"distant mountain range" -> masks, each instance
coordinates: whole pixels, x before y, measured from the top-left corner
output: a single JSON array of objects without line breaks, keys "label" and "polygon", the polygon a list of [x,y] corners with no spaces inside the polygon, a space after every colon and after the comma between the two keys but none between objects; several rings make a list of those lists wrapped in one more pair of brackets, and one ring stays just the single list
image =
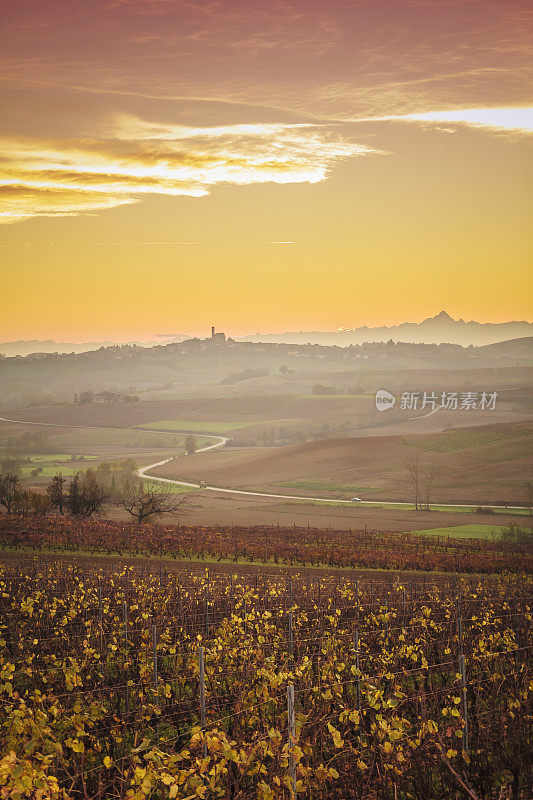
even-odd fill
[{"label": "distant mountain range", "polygon": [[[0,354],[10,357],[18,355],[23,356],[39,353],[80,353],[97,350],[103,347],[115,346],[117,342],[106,341],[86,342],[57,342],[53,340],[20,340],[8,342],[0,342]],[[152,341],[144,342],[136,341],[120,342],[120,344],[136,345],[142,347],[148,347],[175,342],[181,342],[191,337],[179,334],[171,337],[162,336]]]},{"label": "distant mountain range", "polygon": [[[257,334],[238,337],[235,341],[292,344],[312,344],[344,346],[369,342],[383,342],[390,341],[429,344],[451,343],[463,346],[484,346],[515,339],[533,336],[533,323],[525,321],[514,321],[502,323],[481,323],[474,321],[455,320],[443,310],[434,317],[428,318],[420,323],[404,323],[394,326],[370,327],[364,326],[353,329],[343,329],[335,331],[297,331],[278,334]],[[145,348],[165,344],[178,343],[192,338],[185,334],[159,334],[151,341],[131,341],[119,342],[101,341],[77,343],[48,340],[23,340],[0,343],[0,354],[7,356],[24,356],[37,353],[82,353],[120,344],[134,345]],[[528,349],[529,345],[524,343],[523,348]]]},{"label": "distant mountain range", "polygon": [[404,342],[434,344],[449,343],[465,346],[473,345],[482,346],[513,339],[533,336],[533,323],[525,321],[514,321],[502,323],[481,323],[474,321],[455,320],[443,310],[434,317],[427,318],[420,323],[404,323],[394,326],[385,326],[372,328],[364,326],[353,329],[343,329],[331,332],[309,331],[288,332],[280,334],[258,334],[241,337],[238,341],[261,342],[274,342],[291,344],[314,344],[346,346],[352,344],[361,344],[365,342],[384,342],[390,340]]}]

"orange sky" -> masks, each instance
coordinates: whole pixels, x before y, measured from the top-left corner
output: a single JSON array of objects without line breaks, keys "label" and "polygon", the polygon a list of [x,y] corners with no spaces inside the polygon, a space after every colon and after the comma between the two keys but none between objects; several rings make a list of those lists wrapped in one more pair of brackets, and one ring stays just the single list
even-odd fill
[{"label": "orange sky", "polygon": [[531,65],[533,11],[529,2],[445,0],[131,0],[40,2],[0,2],[2,101],[0,180],[0,240],[3,298],[0,341],[22,338],[91,339],[151,338],[160,333],[206,333],[212,322],[231,333],[332,329],[420,320],[445,308],[452,316],[489,321],[531,318],[531,133],[533,129]]}]

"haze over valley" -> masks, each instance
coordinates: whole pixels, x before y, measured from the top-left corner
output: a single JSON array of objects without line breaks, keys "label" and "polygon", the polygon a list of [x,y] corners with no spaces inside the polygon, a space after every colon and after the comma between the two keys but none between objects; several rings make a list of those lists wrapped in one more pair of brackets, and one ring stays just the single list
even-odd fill
[{"label": "haze over valley", "polygon": [[0,799],[9,800],[531,800],[533,736],[533,276],[532,264],[533,4],[517,0],[21,0],[0,3],[0,287]]}]

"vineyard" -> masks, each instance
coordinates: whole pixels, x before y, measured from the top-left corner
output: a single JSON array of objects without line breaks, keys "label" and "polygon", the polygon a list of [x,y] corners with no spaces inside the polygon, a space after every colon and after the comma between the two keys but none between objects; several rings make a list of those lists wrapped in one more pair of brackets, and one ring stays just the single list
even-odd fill
[{"label": "vineyard", "polygon": [[0,548],[35,552],[51,550],[60,553],[92,552],[96,555],[122,555],[149,556],[179,560],[229,561],[235,563],[251,562],[267,565],[365,569],[479,573],[533,572],[533,549],[527,540],[521,541],[500,538],[494,540],[388,532],[367,530],[343,530],[272,526],[227,527],[173,526],[89,520],[82,521],[60,516],[18,516],[0,515]]},{"label": "vineyard", "polygon": [[496,444],[503,441],[532,436],[532,430],[530,426],[505,425],[499,425],[447,431],[430,437],[409,441],[412,446],[425,450],[445,453],[475,447]]},{"label": "vineyard", "polygon": [[11,556],[0,570],[1,723],[0,796],[4,798],[229,798],[238,799],[309,798],[415,800],[462,798],[526,798],[532,782],[532,580],[524,575],[402,580],[395,576],[351,578],[308,572],[239,574],[186,570],[170,563],[167,568],[125,564],[97,566],[84,559],[25,556]]}]

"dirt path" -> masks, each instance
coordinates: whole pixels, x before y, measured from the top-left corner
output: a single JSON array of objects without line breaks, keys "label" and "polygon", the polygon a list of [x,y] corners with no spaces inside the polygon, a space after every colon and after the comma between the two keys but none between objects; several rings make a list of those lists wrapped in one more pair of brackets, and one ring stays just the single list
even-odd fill
[{"label": "dirt path", "polygon": [[[412,503],[401,501],[385,501],[377,499],[358,500],[356,504],[351,500],[340,500],[336,498],[313,497],[306,495],[290,495],[269,493],[213,486],[150,475],[149,471],[169,463],[175,459],[169,458],[143,467],[138,470],[139,477],[159,482],[208,491],[239,496],[275,499],[287,501],[318,501],[322,503],[328,503],[343,504],[349,506],[379,505],[385,508],[411,507]],[[33,425],[49,427],[82,428],[80,429],[127,430],[127,428],[114,428],[110,426],[92,426],[57,423],[31,422],[0,417],[0,421],[13,424]],[[206,434],[199,434],[203,437],[217,440],[213,444],[197,449],[196,453],[206,452],[224,446],[229,438],[220,435]],[[475,508],[477,504],[463,504],[444,503],[438,502],[438,506],[444,508]],[[158,432],[178,434],[191,432],[174,430],[170,431],[158,430]],[[410,418],[412,420],[432,415],[439,409],[435,409],[427,414]],[[524,510],[526,506],[507,506],[511,510]],[[128,430],[152,430],[137,426]],[[500,506],[486,506],[490,508],[500,509]]]},{"label": "dirt path", "polygon": [[[270,493],[213,486],[150,475],[149,471],[172,462],[174,458],[170,458],[146,466],[138,470],[139,477],[165,483],[184,487],[240,496],[262,498],[266,498],[289,501],[308,501],[324,503],[332,503],[336,505],[359,506],[378,505],[386,508],[411,507],[413,503],[402,501],[385,501],[377,499],[372,499],[352,501],[335,498],[315,497],[307,495],[291,495]],[[458,504],[440,502],[432,504],[439,507],[453,509],[475,509],[478,504],[468,504],[462,503]],[[221,445],[222,443],[195,450],[197,453],[212,449]],[[506,506],[511,510],[523,510],[525,506]],[[486,506],[490,508],[501,510],[501,506]]]}]

